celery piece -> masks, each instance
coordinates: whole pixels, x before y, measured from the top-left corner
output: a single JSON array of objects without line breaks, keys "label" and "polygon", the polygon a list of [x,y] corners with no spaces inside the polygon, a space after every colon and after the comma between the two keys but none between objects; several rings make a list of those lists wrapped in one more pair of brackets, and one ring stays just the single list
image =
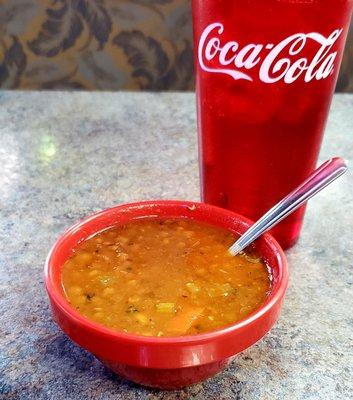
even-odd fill
[{"label": "celery piece", "polygon": [[166,313],[175,312],[175,304],[173,303],[159,303],[155,305],[157,306],[156,307],[158,312]]}]

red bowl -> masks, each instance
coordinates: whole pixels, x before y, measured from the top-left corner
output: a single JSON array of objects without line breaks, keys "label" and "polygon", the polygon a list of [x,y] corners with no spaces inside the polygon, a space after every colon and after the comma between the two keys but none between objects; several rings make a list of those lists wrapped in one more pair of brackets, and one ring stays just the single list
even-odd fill
[{"label": "red bowl", "polygon": [[126,223],[131,220],[143,218],[185,218],[204,222],[227,229],[237,234],[241,234],[249,228],[251,221],[232,212],[206,204],[181,201],[161,201],[157,200],[117,206],[92,215],[68,229],[55,243],[48,256],[45,267],[45,282],[54,319],[66,334],[75,342],[92,353],[119,375],[142,385],[167,389],[182,388],[210,377],[221,370],[233,356],[254,344],[267,333],[279,317],[283,298],[287,287],[288,275],[286,258],[281,248],[271,235],[266,234],[254,244],[271,269],[273,277],[273,286],[270,294],[266,301],[258,310],[239,322],[218,330],[196,335],[160,338],[135,335],[112,330],[90,320],[79,314],[65,299],[61,283],[61,270],[64,263],[70,256],[77,245],[94,234],[108,227]]}]

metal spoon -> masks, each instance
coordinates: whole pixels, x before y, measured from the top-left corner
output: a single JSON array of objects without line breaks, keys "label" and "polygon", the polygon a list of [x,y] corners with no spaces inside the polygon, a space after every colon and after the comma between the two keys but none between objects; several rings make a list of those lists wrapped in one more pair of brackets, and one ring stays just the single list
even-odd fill
[{"label": "metal spoon", "polygon": [[325,162],[310,175],[307,179],[272,208],[262,217],[256,222],[229,248],[229,252],[233,255],[237,254],[245,248],[261,235],[270,229],[323,189],[340,176],[346,172],[347,168],[345,162],[342,158],[336,157]]}]

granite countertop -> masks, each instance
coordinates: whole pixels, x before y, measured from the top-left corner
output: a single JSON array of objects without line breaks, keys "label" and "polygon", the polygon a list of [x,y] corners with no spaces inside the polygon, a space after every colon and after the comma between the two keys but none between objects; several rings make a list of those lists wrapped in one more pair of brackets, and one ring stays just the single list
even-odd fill
[{"label": "granite countertop", "polygon": [[[198,199],[198,176],[196,154],[194,94],[180,94],[28,92],[1,92],[0,97],[0,244],[0,399],[65,399],[139,399],[252,399],[353,399],[353,285],[353,200],[352,171],[313,200],[309,206],[301,239],[297,246],[288,252],[291,275],[289,288],[280,320],[265,338],[237,357],[224,372],[205,382],[181,391],[166,392],[139,387],[116,376],[88,353],[71,342],[51,320],[46,294],[43,286],[42,269],[47,252],[59,233],[79,219],[93,212],[119,203],[152,198],[175,198]],[[321,157],[325,159],[333,155],[341,155],[353,163],[353,95],[335,95]]]}]

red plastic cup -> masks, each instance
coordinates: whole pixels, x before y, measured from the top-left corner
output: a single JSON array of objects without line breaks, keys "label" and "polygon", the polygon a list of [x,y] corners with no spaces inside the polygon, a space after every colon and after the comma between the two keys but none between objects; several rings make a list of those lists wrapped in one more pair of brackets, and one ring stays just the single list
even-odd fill
[{"label": "red plastic cup", "polygon": [[221,370],[233,356],[252,345],[264,336],[278,319],[288,281],[288,275],[286,258],[281,248],[271,235],[266,234],[255,243],[257,249],[271,269],[273,277],[273,284],[270,295],[260,308],[243,320],[221,329],[197,335],[161,338],[140,336],[113,330],[90,320],[79,314],[65,299],[61,282],[61,273],[63,265],[73,252],[78,243],[109,227],[124,224],[133,220],[143,218],[185,218],[207,223],[224,228],[236,234],[244,233],[252,223],[248,220],[232,212],[206,204],[177,201],[151,201],[124,205],[102,211],[87,218],[68,229],[55,243],[48,256],[45,267],[45,284],[49,296],[53,317],[62,330],[75,342],[92,353],[106,365],[120,375],[142,385],[167,389],[181,388],[208,378]]},{"label": "red plastic cup", "polygon": [[[193,15],[199,142],[202,200],[208,203],[230,209],[253,220],[257,219],[304,180],[315,168],[331,101],[339,69],[352,11],[353,0],[192,0]],[[305,211],[303,207],[285,219],[271,231],[284,249],[292,246],[298,239]]]}]

